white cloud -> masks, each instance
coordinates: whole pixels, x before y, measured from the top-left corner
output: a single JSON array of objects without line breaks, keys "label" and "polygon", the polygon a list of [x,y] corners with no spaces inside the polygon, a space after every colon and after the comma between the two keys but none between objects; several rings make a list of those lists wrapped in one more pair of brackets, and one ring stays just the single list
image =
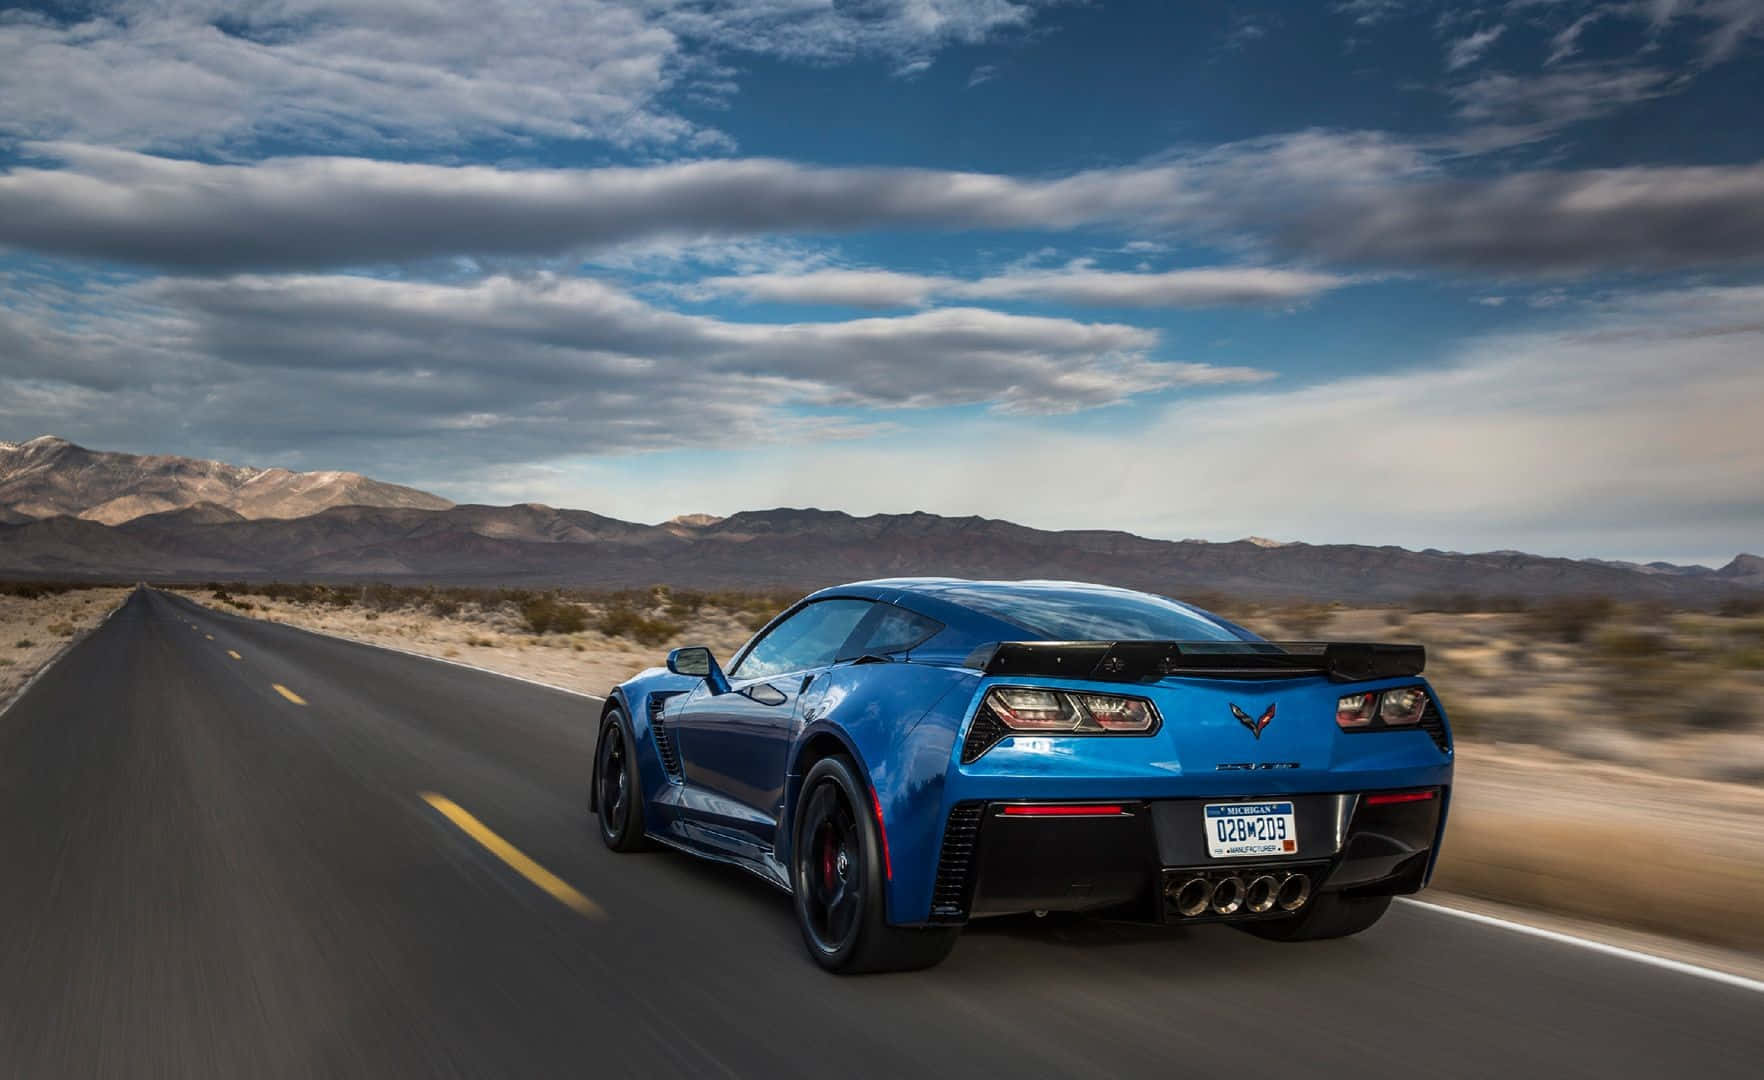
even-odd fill
[{"label": "white cloud", "polygon": [[1324,292],[1353,283],[1351,278],[1319,272],[1263,267],[1203,267],[1160,272],[1129,273],[1099,270],[1082,260],[1058,269],[1020,269],[975,280],[877,270],[819,269],[796,273],[779,272],[707,278],[683,289],[689,296],[734,295],[755,301],[881,308],[925,305],[936,299],[1000,301],[1037,300],[1091,306],[1162,308],[1289,304],[1309,300]]},{"label": "white cloud", "polygon": [[[163,279],[88,292],[90,316],[71,325],[56,318],[57,300],[14,285],[0,300],[0,399],[59,388],[68,403],[24,427],[134,428],[123,444],[139,444],[144,432],[199,427],[230,445],[248,445],[254,458],[322,440],[381,458],[392,447],[460,462],[542,460],[564,454],[808,441],[875,430],[878,411],[986,405],[995,413],[1050,414],[1097,408],[1166,389],[1257,381],[1269,376],[1254,369],[1157,360],[1158,333],[1138,327],[962,308],[836,322],[742,323],[663,310],[599,281],[551,276],[493,277],[462,285],[317,275]],[[15,405],[0,405],[0,419],[16,427]]]},{"label": "white cloud", "polygon": [[141,148],[217,147],[259,138],[297,142],[451,146],[472,137],[536,137],[604,140],[620,146],[721,147],[727,138],[684,118],[662,99],[674,88],[717,101],[733,92],[728,73],[714,58],[730,50],[817,61],[875,54],[922,66],[943,46],[975,43],[1030,24],[1034,0],[879,0],[861,5],[775,0],[195,0],[99,0],[77,15],[11,13],[0,17],[0,132],[27,138],[60,138]]},{"label": "white cloud", "polygon": [[1476,62],[1502,35],[1505,29],[1504,25],[1497,26],[1476,31],[1453,42],[1448,48],[1446,63],[1447,70],[1454,71]]},{"label": "white cloud", "polygon": [[[1093,431],[1041,430],[1031,439],[995,424],[979,424],[926,445],[911,432],[830,447],[815,455],[757,452],[706,471],[700,463],[647,462],[641,476],[618,466],[593,467],[578,475],[598,510],[654,521],[688,509],[722,513],[754,506],[824,504],[826,491],[841,491],[840,507],[857,513],[912,510],[997,516],[1050,528],[1111,527],[1166,537],[1272,535],[1301,539],[1479,550],[1513,547],[1574,555],[1617,552],[1719,553],[1753,549],[1764,530],[1764,448],[1755,408],[1764,397],[1764,290],[1755,287],[1626,297],[1567,330],[1493,336],[1468,343],[1446,367],[1340,379],[1296,390],[1256,389],[1174,403],[1144,422]],[[964,462],[958,471],[936,466],[954,457]]]},{"label": "white cloud", "polygon": [[1449,87],[1446,92],[1456,105],[1456,116],[1469,127],[1451,140],[1455,146],[1472,153],[1499,149],[1545,139],[1570,126],[1613,113],[1636,103],[1676,93],[1684,88],[1687,81],[1657,67],[1586,64],[1569,65],[1541,75],[1514,75],[1495,71]]},{"label": "white cloud", "polygon": [[346,267],[454,256],[556,256],[606,251],[624,246],[906,228],[1055,230],[1160,228],[1259,249],[1264,255],[1512,273],[1574,273],[1729,263],[1764,258],[1764,164],[1527,171],[1458,180],[1445,175],[1442,156],[1420,145],[1371,133],[1311,131],[1246,141],[1139,165],[1093,169],[1050,180],[923,169],[816,167],[769,159],[716,160],[644,167],[531,169],[398,163],[349,158],[282,158],[251,165],[216,165],[66,144],[36,144],[29,151],[66,167],[16,166],[0,176],[0,245],[55,255],[87,256],[189,271]]}]

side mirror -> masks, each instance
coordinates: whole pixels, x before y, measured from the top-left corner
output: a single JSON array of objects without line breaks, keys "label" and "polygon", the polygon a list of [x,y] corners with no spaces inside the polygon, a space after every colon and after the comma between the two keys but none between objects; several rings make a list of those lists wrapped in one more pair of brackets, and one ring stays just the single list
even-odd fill
[{"label": "side mirror", "polygon": [[712,695],[727,693],[730,687],[727,679],[710,650],[702,646],[673,649],[668,655],[666,663],[667,669],[674,674],[704,679]]}]

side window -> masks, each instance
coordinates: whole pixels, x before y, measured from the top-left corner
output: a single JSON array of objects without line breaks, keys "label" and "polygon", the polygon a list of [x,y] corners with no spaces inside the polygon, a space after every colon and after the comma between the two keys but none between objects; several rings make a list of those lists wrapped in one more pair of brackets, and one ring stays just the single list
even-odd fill
[{"label": "side window", "polygon": [[943,628],[942,623],[900,607],[880,605],[870,621],[869,632],[847,652],[855,656],[867,653],[882,656],[911,649],[927,640]]},{"label": "side window", "polygon": [[840,648],[872,606],[869,600],[831,599],[812,603],[775,627],[755,644],[731,673],[733,677],[747,680],[821,667],[832,663]]}]

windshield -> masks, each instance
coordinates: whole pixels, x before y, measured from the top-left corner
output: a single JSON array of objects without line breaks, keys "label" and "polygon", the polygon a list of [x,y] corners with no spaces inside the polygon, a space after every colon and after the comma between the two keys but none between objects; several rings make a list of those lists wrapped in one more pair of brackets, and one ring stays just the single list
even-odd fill
[{"label": "windshield", "polygon": [[1115,589],[1063,584],[1057,587],[1040,588],[1028,586],[1006,590],[984,587],[955,587],[941,594],[942,598],[1012,623],[1039,640],[1092,641],[1101,640],[1244,641],[1238,633],[1177,602],[1161,596]]}]

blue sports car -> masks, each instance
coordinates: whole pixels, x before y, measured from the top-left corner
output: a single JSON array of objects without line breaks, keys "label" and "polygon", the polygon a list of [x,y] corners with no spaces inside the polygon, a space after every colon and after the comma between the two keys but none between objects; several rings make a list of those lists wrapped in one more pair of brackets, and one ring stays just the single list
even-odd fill
[{"label": "blue sports car", "polygon": [[1377,922],[1395,896],[1425,885],[1439,849],[1452,777],[1452,744],[1444,713],[1421,673],[1425,654],[1419,645],[1269,642],[1211,613],[1157,595],[1081,583],[897,579],[849,584],[813,593],[770,622],[722,668],[706,647],[683,648],[610,693],[601,721],[590,793],[603,841],[618,852],[662,844],[743,867],[790,893],[809,954],[827,970],[851,972],[924,968],[945,958],[968,919],[1012,913],[1074,910],[1161,923],[1225,922],[1272,941],[1310,940],[1355,934]]}]

